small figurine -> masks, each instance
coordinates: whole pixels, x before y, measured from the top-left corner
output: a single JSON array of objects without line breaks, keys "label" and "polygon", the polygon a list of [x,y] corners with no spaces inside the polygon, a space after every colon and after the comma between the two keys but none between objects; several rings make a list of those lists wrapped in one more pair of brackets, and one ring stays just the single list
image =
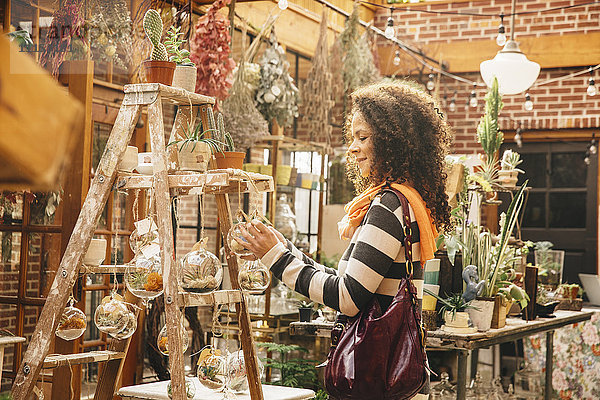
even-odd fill
[{"label": "small figurine", "polygon": [[466,288],[462,296],[466,303],[473,300],[482,292],[485,282],[484,280],[479,281],[479,277],[477,271],[477,267],[473,265],[468,265],[463,269],[462,276],[463,280],[466,282]]}]

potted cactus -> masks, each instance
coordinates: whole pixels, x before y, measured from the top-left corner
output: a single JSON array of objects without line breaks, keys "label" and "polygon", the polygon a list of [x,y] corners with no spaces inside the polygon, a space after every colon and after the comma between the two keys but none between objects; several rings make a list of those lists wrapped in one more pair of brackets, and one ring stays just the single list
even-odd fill
[{"label": "potted cactus", "polygon": [[217,133],[218,137],[224,145],[222,151],[214,154],[218,170],[219,169],[225,169],[230,168],[239,169],[243,169],[243,161],[245,156],[245,152],[239,152],[235,151],[235,146],[232,138],[229,132],[226,132],[224,126],[223,117],[220,112],[217,116]]},{"label": "potted cactus", "polygon": [[176,66],[173,77],[172,86],[181,88],[191,92],[195,92],[197,68],[189,57],[190,53],[189,50],[183,49],[181,47],[185,40],[179,38],[184,34],[180,30],[181,28],[172,26],[167,33],[167,38],[165,41],[166,48],[169,55],[169,60],[175,62]]},{"label": "potted cactus", "polygon": [[162,20],[160,14],[155,9],[149,9],[144,16],[143,27],[146,34],[153,46],[150,60],[143,61],[143,67],[145,74],[145,79],[147,83],[159,83],[170,86],[171,85],[176,64],[172,61],[169,61],[169,57],[165,46],[161,41],[163,26]]},{"label": "potted cactus", "polygon": [[520,154],[509,149],[504,152],[501,162],[501,168],[498,172],[499,181],[503,184],[502,185],[508,188],[512,188],[516,187],[517,182],[519,173],[524,173],[524,171],[516,167],[523,162],[520,158]]}]

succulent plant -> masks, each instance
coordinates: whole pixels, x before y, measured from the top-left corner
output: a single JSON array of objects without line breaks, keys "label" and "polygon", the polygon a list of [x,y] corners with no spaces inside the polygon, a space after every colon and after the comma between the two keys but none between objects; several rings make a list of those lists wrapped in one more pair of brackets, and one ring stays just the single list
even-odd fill
[{"label": "succulent plant", "polygon": [[160,41],[162,35],[163,25],[159,12],[153,9],[149,9],[144,16],[143,25],[144,31],[151,42],[153,47],[151,58],[152,60],[163,61],[168,61],[169,59],[166,47]]},{"label": "succulent plant", "polygon": [[218,135],[220,139],[224,144],[224,151],[231,151],[231,152],[235,151],[235,145],[232,137],[230,133],[225,131],[223,115],[220,113],[218,113],[217,118],[217,127]]}]

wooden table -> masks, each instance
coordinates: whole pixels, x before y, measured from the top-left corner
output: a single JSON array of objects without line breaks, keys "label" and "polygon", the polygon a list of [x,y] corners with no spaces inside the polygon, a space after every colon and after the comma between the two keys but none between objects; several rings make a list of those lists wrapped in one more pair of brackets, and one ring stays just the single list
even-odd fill
[{"label": "wooden table", "polygon": [[[117,394],[124,400],[169,400],[167,393],[167,385],[169,381],[163,381],[120,388]],[[263,394],[265,399],[272,400],[305,400],[314,398],[315,394],[312,390],[269,385],[262,385]],[[190,378],[195,386],[196,393],[193,399],[212,400],[223,400],[223,392],[215,392],[201,385],[197,377]],[[250,400],[250,395],[247,391],[236,396],[237,400]]]},{"label": "wooden table", "polygon": [[[486,332],[480,332],[469,334],[458,334],[450,333],[439,330],[428,332],[426,344],[430,348],[453,349],[458,351],[457,395],[457,399],[464,400],[466,395],[467,373],[467,357],[469,351],[519,339],[538,333],[546,332],[546,359],[545,382],[545,399],[549,400],[552,396],[553,340],[554,330],[575,323],[582,322],[590,319],[594,311],[585,310],[583,311],[554,311],[555,318],[538,318],[533,321],[525,321],[519,318],[507,318],[506,326],[500,329],[491,329]],[[314,321],[310,323],[303,323],[295,322],[290,325],[290,334],[296,334],[315,335],[319,337],[327,336],[334,323],[318,323]]]},{"label": "wooden table", "polygon": [[19,343],[25,342],[27,340],[23,337],[15,336],[0,336],[0,382],[2,377],[3,364],[4,350],[6,346],[13,345]]}]

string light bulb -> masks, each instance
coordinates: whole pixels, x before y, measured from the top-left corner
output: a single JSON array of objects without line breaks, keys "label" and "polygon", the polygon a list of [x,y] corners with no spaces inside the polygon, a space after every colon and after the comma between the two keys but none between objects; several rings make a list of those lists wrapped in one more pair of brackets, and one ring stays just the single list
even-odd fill
[{"label": "string light bulb", "polygon": [[516,131],[514,138],[515,142],[520,149],[522,146],[522,130],[520,126],[519,126]]},{"label": "string light bulb", "polygon": [[590,152],[588,149],[585,154],[584,161],[584,162],[586,165],[590,165],[591,160],[590,159]]},{"label": "string light bulb", "polygon": [[456,105],[455,100],[456,99],[452,98],[448,107],[450,112],[455,112],[456,110]]},{"label": "string light bulb", "polygon": [[288,8],[288,0],[278,0],[278,5],[279,9],[284,10]]},{"label": "string light bulb", "polygon": [[588,151],[593,155],[597,154],[597,146],[595,138],[595,133],[592,133],[592,138]]},{"label": "string light bulb", "polygon": [[435,87],[434,76],[435,75],[430,73],[428,76],[428,80],[426,84],[426,87],[428,91],[433,91]]},{"label": "string light bulb", "polygon": [[590,77],[588,81],[587,95],[590,96],[595,96],[597,93],[597,89],[595,85],[595,81],[593,77],[593,69],[591,66],[589,70],[590,74]]},{"label": "string light bulb", "polygon": [[498,46],[503,46],[506,44],[507,38],[505,34],[506,31],[503,22],[504,15],[503,12],[500,16],[501,21],[499,26],[498,29],[498,34],[496,38],[496,42]]},{"label": "string light bulb", "polygon": [[401,60],[400,57],[400,51],[396,49],[395,56],[393,59],[393,64],[396,66],[400,65]]},{"label": "string light bulb", "polygon": [[[469,102],[468,102],[471,107],[475,108],[478,106],[478,102],[476,92],[474,89],[471,92]],[[475,84],[474,86],[476,86]]]},{"label": "string light bulb", "polygon": [[394,7],[390,8],[390,16],[387,20],[387,25],[384,34],[387,39],[391,39],[395,37],[393,13]]},{"label": "string light bulb", "polygon": [[524,107],[526,111],[532,111],[534,106],[530,96],[529,93],[526,93]]}]

